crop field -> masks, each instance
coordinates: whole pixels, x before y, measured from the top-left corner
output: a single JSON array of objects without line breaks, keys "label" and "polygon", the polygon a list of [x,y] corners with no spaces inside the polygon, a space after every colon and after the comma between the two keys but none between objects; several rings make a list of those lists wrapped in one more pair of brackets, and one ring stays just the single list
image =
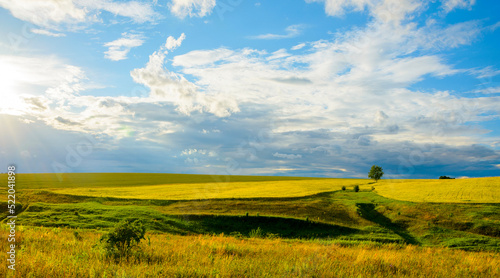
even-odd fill
[{"label": "crop field", "polygon": [[[45,174],[21,174],[16,175],[16,187],[19,189],[34,189],[57,188],[91,188],[114,187],[140,186],[147,185],[176,184],[207,183],[247,182],[260,181],[269,181],[306,180],[316,180],[321,178],[295,177],[265,176],[240,176],[218,175],[171,174],[137,173],[69,173],[55,174],[51,173]],[[7,180],[7,174],[0,174],[0,179]]]},{"label": "crop field", "polygon": [[[17,178],[18,246],[18,277],[394,277],[495,277],[500,275],[500,178],[449,180],[381,180],[377,182],[365,179],[323,179],[276,177],[184,175],[158,174],[64,174],[61,180],[50,174],[18,174]],[[106,257],[100,238],[124,219],[139,220],[147,227],[147,235],[129,257],[117,261]],[[0,250],[4,259],[7,245],[2,243]],[[6,242],[6,233],[2,231],[0,241]],[[0,271],[0,277],[6,276],[5,268]],[[6,222],[6,211],[1,218]],[[358,184],[359,193],[353,189]]]},{"label": "crop field", "polygon": [[212,183],[172,184],[167,184],[144,186],[113,187],[113,186],[97,188],[66,188],[52,189],[54,193],[84,196],[103,197],[147,199],[176,200],[211,199],[246,198],[298,197],[336,190],[340,190],[342,186],[351,187],[355,185],[367,185],[369,181],[356,179],[317,179],[313,180],[269,181],[247,182]]},{"label": "crop field", "polygon": [[[246,198],[298,197],[339,190],[344,186],[350,188],[358,184],[361,190],[371,190],[373,186],[378,194],[392,199],[416,202],[489,203],[500,203],[500,177],[445,180],[382,180],[376,183],[367,179],[337,179],[294,177],[244,176],[190,175],[170,174],[95,173],[91,174],[62,174],[59,180],[56,174],[18,174],[17,189],[46,189],[61,194],[84,196],[145,199],[180,200]],[[6,175],[0,174],[1,179]]]},{"label": "crop field", "polygon": [[399,200],[418,202],[428,202],[479,203],[500,203],[500,177],[493,177],[491,178],[457,179],[441,180],[384,180],[377,183],[376,188],[377,193],[383,196]]}]

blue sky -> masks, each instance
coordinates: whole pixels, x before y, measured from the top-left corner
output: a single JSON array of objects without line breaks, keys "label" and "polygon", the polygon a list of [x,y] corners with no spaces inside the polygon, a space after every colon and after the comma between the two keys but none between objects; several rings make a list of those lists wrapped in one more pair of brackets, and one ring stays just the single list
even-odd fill
[{"label": "blue sky", "polygon": [[389,178],[435,178],[441,175],[478,177],[500,175],[500,35],[500,2],[475,0],[416,1],[412,0],[166,0],[144,1],[80,0],[0,0],[0,168],[15,163],[20,172],[148,172],[238,175],[276,175],[342,177],[366,177],[371,164],[381,165]]}]

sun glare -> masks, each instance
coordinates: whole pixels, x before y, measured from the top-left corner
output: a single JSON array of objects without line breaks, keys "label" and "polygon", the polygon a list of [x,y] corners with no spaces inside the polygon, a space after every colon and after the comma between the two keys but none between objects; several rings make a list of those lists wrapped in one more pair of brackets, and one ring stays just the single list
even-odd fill
[{"label": "sun glare", "polygon": [[25,113],[24,112],[27,107],[26,103],[23,100],[17,84],[20,79],[15,70],[11,69],[5,64],[0,64],[0,114],[20,115]]}]

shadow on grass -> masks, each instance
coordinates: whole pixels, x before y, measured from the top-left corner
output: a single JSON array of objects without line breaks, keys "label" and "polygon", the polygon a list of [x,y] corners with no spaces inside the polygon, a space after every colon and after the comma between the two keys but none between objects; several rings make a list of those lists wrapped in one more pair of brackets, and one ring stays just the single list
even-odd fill
[{"label": "shadow on grass", "polygon": [[393,222],[388,218],[379,212],[375,210],[375,204],[371,203],[357,203],[356,205],[358,213],[361,217],[367,220],[377,224],[385,228],[390,230],[399,236],[408,244],[420,245],[420,242],[415,238],[403,227]]},{"label": "shadow on grass", "polygon": [[180,219],[186,220],[192,223],[194,229],[201,233],[213,233],[217,234],[224,233],[224,234],[239,233],[247,237],[254,230],[260,228],[263,235],[272,235],[284,238],[304,238],[308,239],[317,238],[330,238],[358,233],[361,231],[356,229],[330,224],[320,223],[290,218],[286,218],[262,216],[234,216],[200,215],[178,215]]}]

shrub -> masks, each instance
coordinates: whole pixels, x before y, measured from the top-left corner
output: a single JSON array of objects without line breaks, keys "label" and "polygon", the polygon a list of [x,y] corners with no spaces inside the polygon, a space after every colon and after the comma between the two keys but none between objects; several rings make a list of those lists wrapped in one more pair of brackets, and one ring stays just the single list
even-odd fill
[{"label": "shrub", "polygon": [[359,192],[360,189],[358,185],[355,185],[354,187],[354,191],[357,192]]},{"label": "shrub", "polygon": [[259,227],[256,229],[252,229],[249,234],[249,237],[254,238],[260,238],[264,236],[264,234],[263,230]]},{"label": "shrub", "polygon": [[346,189],[346,187],[344,186],[342,186],[342,190],[345,191]]},{"label": "shrub", "polygon": [[140,240],[145,239],[144,237],[146,229],[142,222],[138,220],[133,221],[131,220],[126,220],[117,224],[109,233],[102,236],[101,238],[101,242],[104,243],[104,247],[106,251],[106,256],[112,256],[116,258],[125,257],[129,257],[131,250],[139,244]]}]

